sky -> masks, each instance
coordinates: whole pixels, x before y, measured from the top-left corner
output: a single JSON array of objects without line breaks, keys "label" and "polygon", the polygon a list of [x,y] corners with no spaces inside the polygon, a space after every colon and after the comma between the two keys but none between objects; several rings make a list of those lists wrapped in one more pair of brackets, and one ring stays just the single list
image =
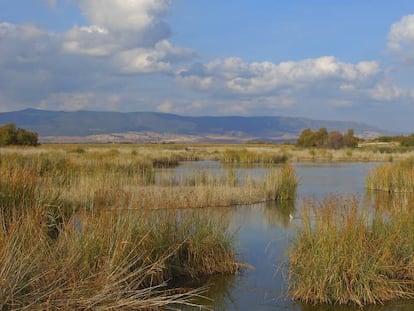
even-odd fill
[{"label": "sky", "polygon": [[152,111],[188,115],[294,116],[328,120],[344,120],[364,122],[383,129],[414,133],[414,1],[406,0],[256,0],[0,0],[0,112],[30,108],[68,111],[79,110],[120,111]]}]

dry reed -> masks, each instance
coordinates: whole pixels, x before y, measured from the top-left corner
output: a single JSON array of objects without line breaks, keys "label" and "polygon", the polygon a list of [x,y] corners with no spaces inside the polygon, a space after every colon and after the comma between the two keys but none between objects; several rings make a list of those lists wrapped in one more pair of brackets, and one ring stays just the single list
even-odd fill
[{"label": "dry reed", "polygon": [[289,260],[290,266],[288,282],[290,295],[295,300],[315,304],[355,304],[360,306],[370,304],[376,304],[399,298],[414,298],[414,271],[413,267],[414,259],[414,213],[412,209],[385,215],[380,210],[373,211],[360,207],[357,199],[353,198],[330,197],[318,205],[314,202],[305,204],[302,214],[304,224],[298,230],[297,236],[294,240],[289,252]]}]

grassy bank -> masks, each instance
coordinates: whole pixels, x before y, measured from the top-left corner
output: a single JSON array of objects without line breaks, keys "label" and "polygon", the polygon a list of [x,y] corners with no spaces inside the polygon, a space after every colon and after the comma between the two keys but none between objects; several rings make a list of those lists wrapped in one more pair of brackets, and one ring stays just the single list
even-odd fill
[{"label": "grassy bank", "polygon": [[357,199],[353,198],[330,197],[321,203],[309,202],[304,204],[302,215],[304,225],[300,227],[289,251],[289,292],[292,298],[302,302],[316,304],[355,304],[360,306],[370,304],[376,304],[399,298],[414,298],[414,211],[410,209],[401,209],[397,212],[376,210],[375,212],[360,207]]}]

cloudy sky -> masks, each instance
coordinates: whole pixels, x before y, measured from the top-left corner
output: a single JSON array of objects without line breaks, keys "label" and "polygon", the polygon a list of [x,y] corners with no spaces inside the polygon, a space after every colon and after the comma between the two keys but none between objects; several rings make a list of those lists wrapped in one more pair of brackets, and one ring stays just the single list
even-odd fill
[{"label": "cloudy sky", "polygon": [[187,115],[272,115],[299,116],[323,119],[362,121],[386,129],[414,132],[414,0],[349,0],[345,1],[319,0],[224,0],[0,0],[0,112],[32,108],[59,110],[158,111]]}]

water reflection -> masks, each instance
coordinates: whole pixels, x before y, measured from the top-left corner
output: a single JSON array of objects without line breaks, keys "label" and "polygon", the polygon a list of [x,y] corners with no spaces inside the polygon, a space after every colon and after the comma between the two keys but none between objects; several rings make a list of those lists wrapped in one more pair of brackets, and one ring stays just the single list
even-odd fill
[{"label": "water reflection", "polygon": [[286,229],[290,227],[292,223],[293,217],[296,213],[296,205],[294,200],[289,200],[280,202],[273,201],[269,201],[265,203],[264,210],[264,217],[267,222],[268,226],[273,227],[279,225]]},{"label": "water reflection", "polygon": [[374,208],[379,211],[390,212],[400,212],[405,210],[414,208],[414,193],[391,193],[383,191],[377,191],[367,190],[366,195],[366,200],[371,203]]},{"label": "water reflection", "polygon": [[[194,281],[186,282],[183,284],[179,284],[183,287],[192,288],[196,288],[202,286],[204,286],[208,289],[203,293],[203,297],[199,297],[199,299],[193,301],[194,305],[195,304],[203,305],[206,309],[211,310],[224,310],[228,309],[232,305],[237,305],[237,301],[233,294],[234,290],[238,285],[238,276],[234,275],[217,275],[199,279]],[[187,306],[182,310],[200,310],[200,307],[195,307]]]}]

